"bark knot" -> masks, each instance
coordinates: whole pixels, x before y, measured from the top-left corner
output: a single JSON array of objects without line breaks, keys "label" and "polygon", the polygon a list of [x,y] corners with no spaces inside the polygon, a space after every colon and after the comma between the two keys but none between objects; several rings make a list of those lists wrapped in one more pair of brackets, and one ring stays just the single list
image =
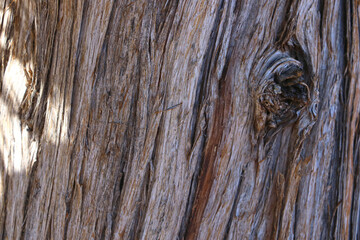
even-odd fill
[{"label": "bark knot", "polygon": [[299,111],[309,104],[310,100],[310,91],[305,79],[302,63],[284,54],[277,53],[267,59],[262,67],[266,68],[259,80],[259,86],[256,92],[255,121],[255,129],[257,133],[275,128],[293,120],[297,119]]}]

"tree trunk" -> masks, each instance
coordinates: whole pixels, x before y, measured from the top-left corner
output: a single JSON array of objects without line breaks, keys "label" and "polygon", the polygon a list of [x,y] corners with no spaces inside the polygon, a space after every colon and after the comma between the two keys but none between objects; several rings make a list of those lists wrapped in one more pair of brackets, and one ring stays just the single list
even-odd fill
[{"label": "tree trunk", "polygon": [[146,0],[130,1],[102,0],[92,1],[0,0],[0,44],[1,50],[0,85],[0,239],[360,239],[360,178],[359,174],[360,124],[360,61],[359,28],[360,2],[353,0],[326,1],[322,0],[251,1],[229,0],[187,1],[178,0],[156,1]]}]

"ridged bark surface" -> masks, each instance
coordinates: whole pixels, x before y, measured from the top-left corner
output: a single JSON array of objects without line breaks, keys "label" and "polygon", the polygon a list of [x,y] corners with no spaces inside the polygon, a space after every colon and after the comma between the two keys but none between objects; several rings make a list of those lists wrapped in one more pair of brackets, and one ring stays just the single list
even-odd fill
[{"label": "ridged bark surface", "polygon": [[356,0],[325,1],[321,0],[256,0],[159,1],[81,0],[0,0],[0,239],[360,239],[360,153],[360,58],[359,29],[360,2]]}]

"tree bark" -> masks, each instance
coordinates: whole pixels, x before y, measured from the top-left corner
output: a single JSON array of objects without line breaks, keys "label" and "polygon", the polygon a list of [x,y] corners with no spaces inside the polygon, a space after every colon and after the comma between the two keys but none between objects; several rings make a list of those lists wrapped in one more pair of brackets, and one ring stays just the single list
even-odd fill
[{"label": "tree bark", "polygon": [[353,0],[326,1],[322,0],[250,1],[245,0],[153,1],[144,0],[132,1],[102,0],[92,1],[0,0],[0,45],[1,49],[0,82],[0,239],[360,239],[360,178],[359,174],[360,124],[360,61],[359,28],[360,2]]}]

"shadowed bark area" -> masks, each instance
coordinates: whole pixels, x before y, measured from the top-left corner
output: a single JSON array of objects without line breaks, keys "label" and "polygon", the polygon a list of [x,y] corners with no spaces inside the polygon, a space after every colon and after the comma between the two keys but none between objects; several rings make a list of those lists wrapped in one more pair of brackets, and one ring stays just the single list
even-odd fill
[{"label": "shadowed bark area", "polygon": [[360,234],[360,190],[359,161],[360,155],[359,2],[354,0],[344,1],[303,0],[271,1],[223,0],[191,1],[174,0],[162,1],[120,1],[116,0],[70,1],[0,0],[0,238],[5,239],[358,239]]}]

